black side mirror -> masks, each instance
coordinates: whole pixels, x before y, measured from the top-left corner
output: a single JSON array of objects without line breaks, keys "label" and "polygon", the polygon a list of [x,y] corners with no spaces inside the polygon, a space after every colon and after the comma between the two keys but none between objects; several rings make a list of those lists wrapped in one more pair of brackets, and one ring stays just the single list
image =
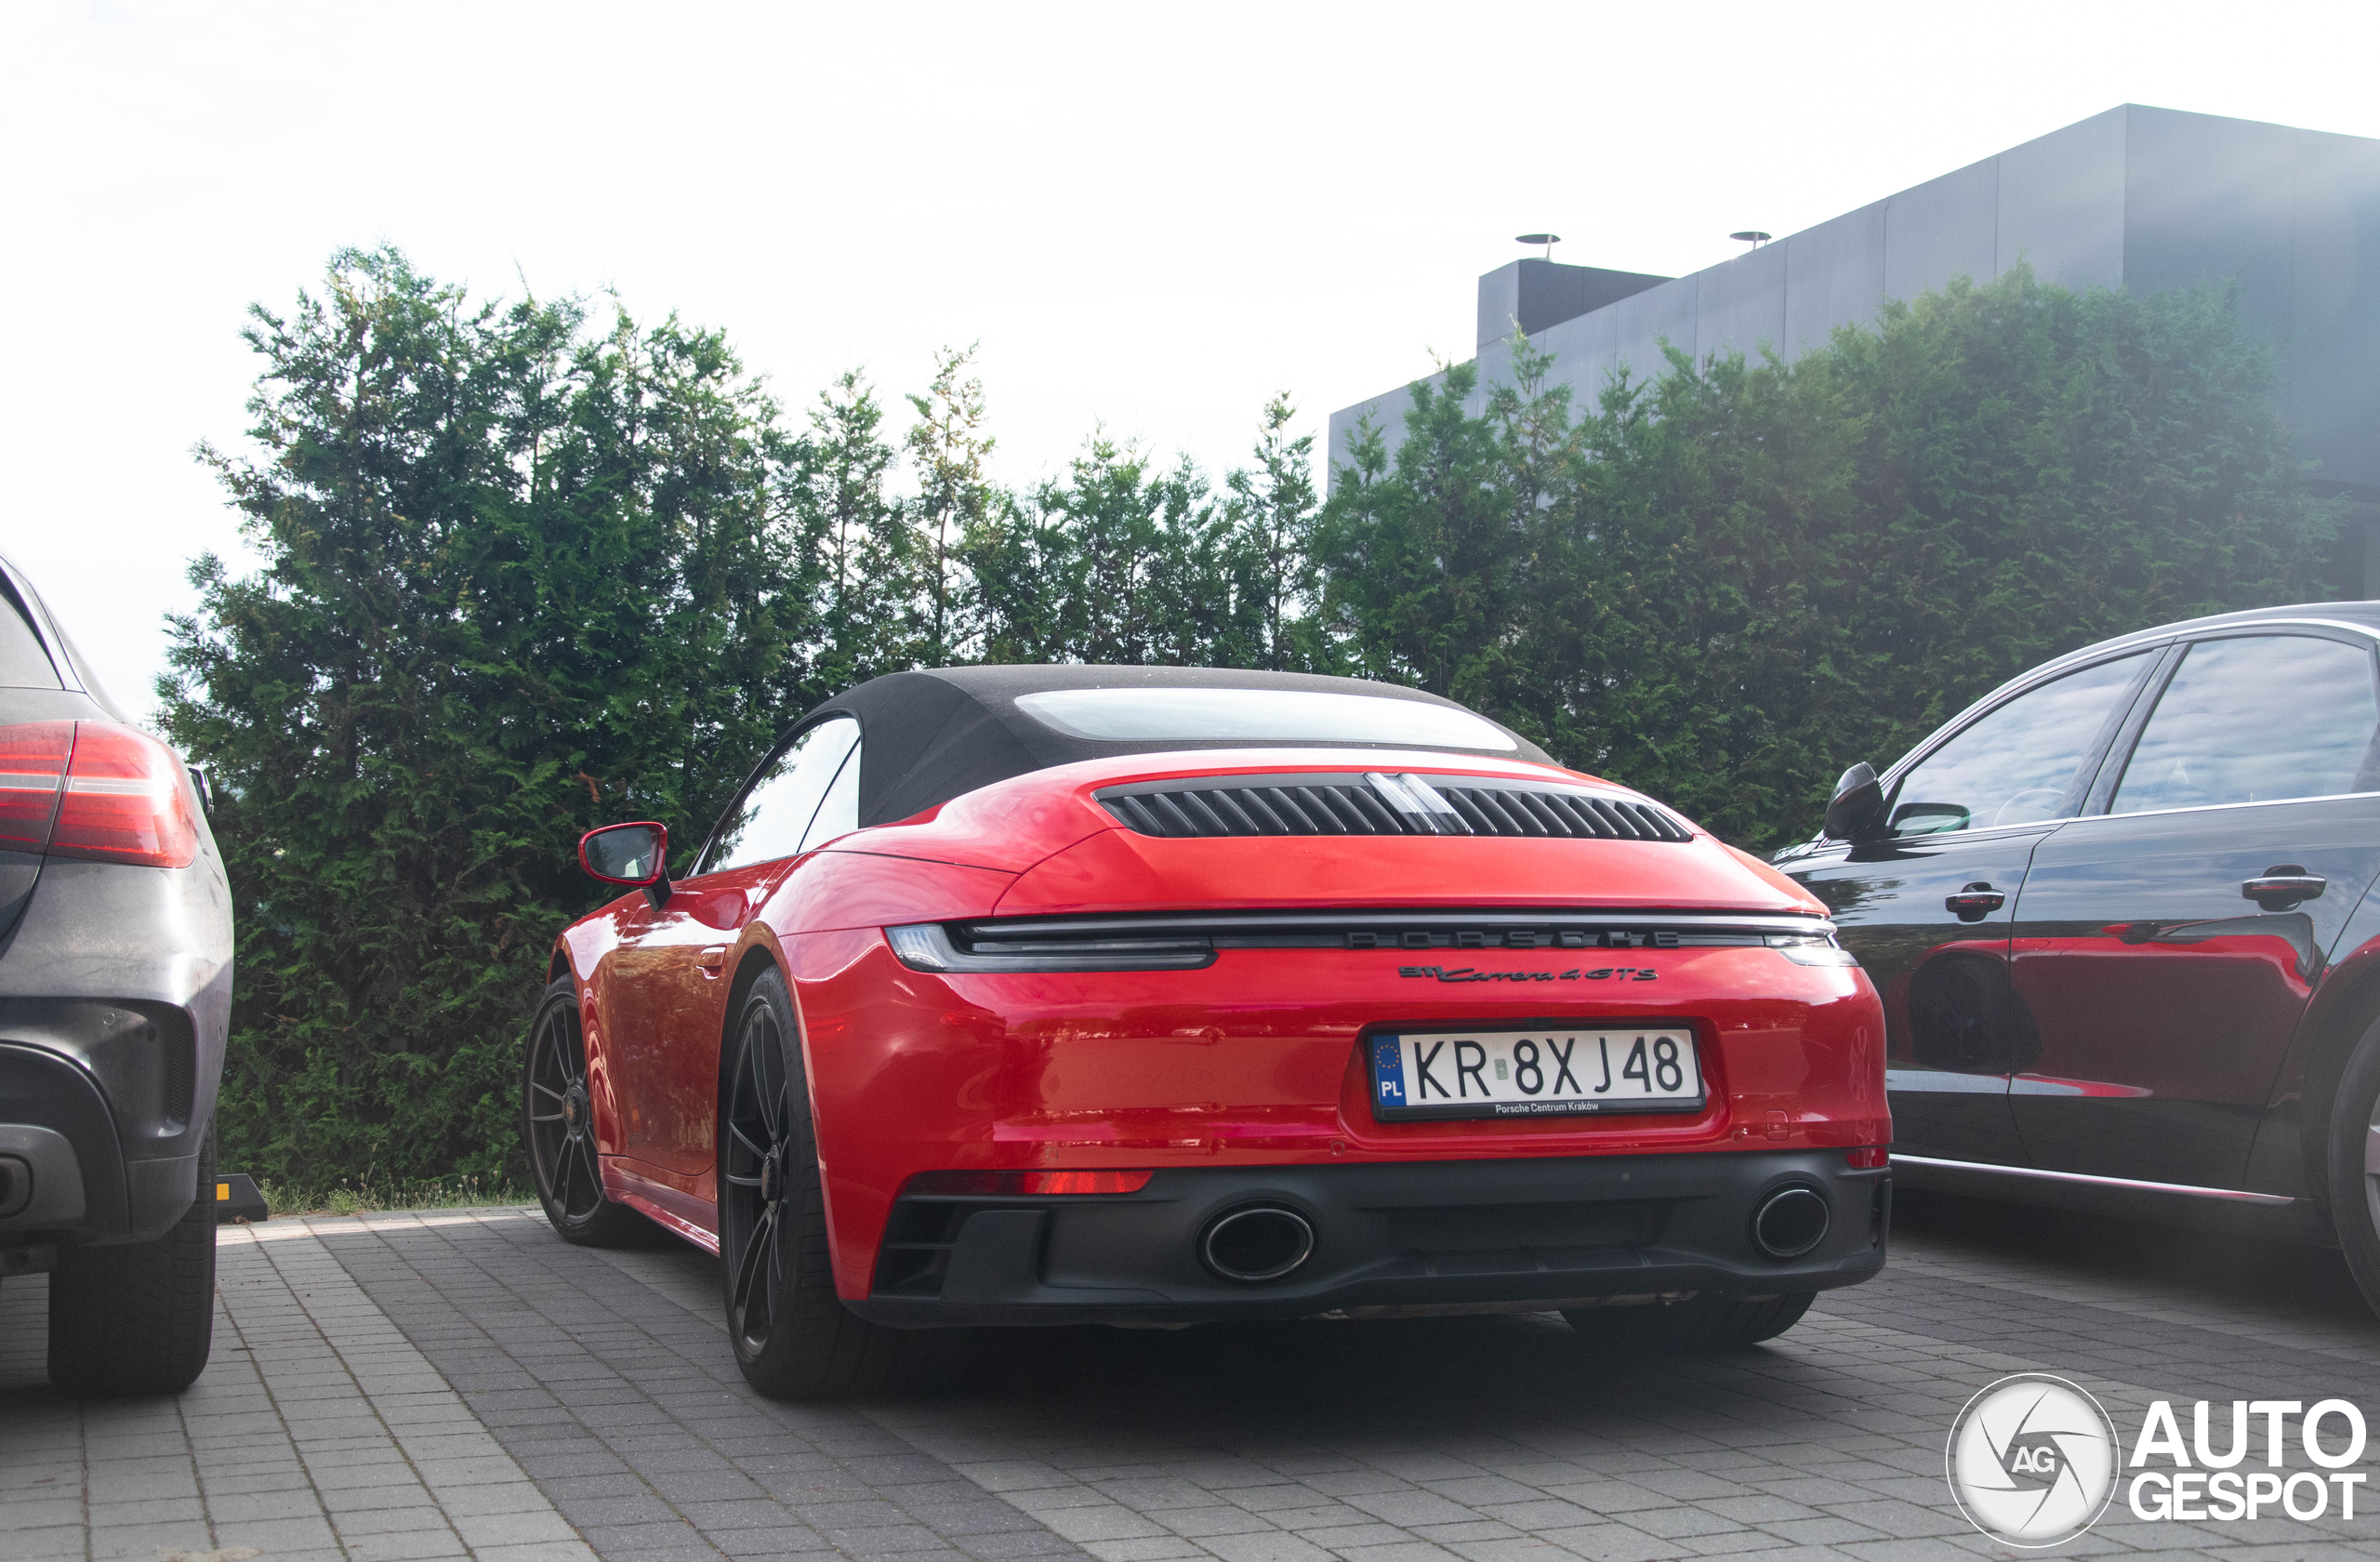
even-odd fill
[{"label": "black side mirror", "polygon": [[578,850],[582,868],[599,880],[641,888],[655,909],[668,903],[671,888],[666,873],[668,840],[666,827],[654,822],[633,822],[600,827],[582,836]]},{"label": "black side mirror", "polygon": [[1857,841],[1871,838],[1879,829],[1884,799],[1880,780],[1871,764],[1862,761],[1846,770],[1840,778],[1825,813],[1823,829],[1826,838],[1845,841]]}]

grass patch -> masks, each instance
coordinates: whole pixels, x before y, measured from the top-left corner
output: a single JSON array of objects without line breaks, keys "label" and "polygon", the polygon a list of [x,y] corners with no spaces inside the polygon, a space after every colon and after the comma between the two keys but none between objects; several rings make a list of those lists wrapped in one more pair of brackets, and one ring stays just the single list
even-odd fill
[{"label": "grass patch", "polygon": [[492,1182],[475,1177],[377,1180],[368,1178],[343,1178],[324,1184],[259,1179],[258,1185],[271,1216],[305,1214],[348,1215],[388,1211],[487,1207],[536,1202],[534,1191],[506,1180]]}]

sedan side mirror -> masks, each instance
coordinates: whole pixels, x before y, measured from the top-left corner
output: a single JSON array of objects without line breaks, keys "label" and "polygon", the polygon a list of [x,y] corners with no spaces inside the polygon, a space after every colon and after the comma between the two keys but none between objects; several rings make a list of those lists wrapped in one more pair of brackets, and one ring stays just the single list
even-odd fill
[{"label": "sedan side mirror", "polygon": [[1826,838],[1845,841],[1856,841],[1870,838],[1877,829],[1884,802],[1880,779],[1871,763],[1862,761],[1846,770],[1839,779],[1824,816],[1823,830]]},{"label": "sedan side mirror", "polygon": [[642,888],[649,902],[657,909],[668,900],[671,888],[666,873],[668,837],[665,826],[653,822],[635,822],[600,827],[582,836],[578,850],[581,866],[590,876],[602,881]]}]

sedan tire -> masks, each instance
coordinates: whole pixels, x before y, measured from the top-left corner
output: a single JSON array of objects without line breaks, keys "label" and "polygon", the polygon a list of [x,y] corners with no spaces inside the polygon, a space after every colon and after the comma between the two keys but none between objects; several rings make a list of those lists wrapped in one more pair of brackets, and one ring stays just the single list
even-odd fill
[{"label": "sedan tire", "polygon": [[635,1210],[609,1199],[602,1186],[575,982],[566,976],[550,984],[540,1000],[530,1031],[522,1074],[522,1130],[538,1198],[553,1229],[571,1244],[598,1248],[628,1245],[651,1236],[652,1224]]},{"label": "sedan tire", "polygon": [[2329,1202],[2334,1226],[2351,1272],[2367,1303],[2380,1312],[2380,1017],[2368,1024],[2349,1056],[2334,1093],[2329,1136]]},{"label": "sedan tire", "polygon": [[720,1157],[721,1254],[728,1330],[739,1369],[755,1389],[774,1398],[803,1399],[881,1391],[907,1376],[919,1345],[908,1333],[870,1324],[850,1312],[837,1297],[827,1242],[823,1188],[797,1018],[784,978],[773,969],[757,978],[741,1006],[731,1037],[730,1066],[721,1091]]}]

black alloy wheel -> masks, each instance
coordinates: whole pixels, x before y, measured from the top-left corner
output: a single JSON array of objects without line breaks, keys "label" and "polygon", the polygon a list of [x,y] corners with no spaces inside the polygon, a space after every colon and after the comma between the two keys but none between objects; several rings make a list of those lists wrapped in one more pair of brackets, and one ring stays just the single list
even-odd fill
[{"label": "black alloy wheel", "polygon": [[772,1005],[756,1000],[747,1006],[722,1112],[721,1203],[722,1252],[733,1256],[726,1280],[729,1326],[741,1360],[766,1352],[776,1297],[788,1290],[781,1234],[785,1219],[785,1166],[791,1136],[791,1109],[780,1023]]},{"label": "black alloy wheel", "polygon": [[720,1105],[720,1235],[728,1332],[739,1369],[752,1386],[775,1398],[810,1398],[879,1391],[908,1376],[916,1352],[907,1334],[868,1324],[846,1309],[837,1297],[826,1232],[823,1186],[793,1005],[783,979],[774,969],[758,976],[736,1013]]},{"label": "black alloy wheel", "polygon": [[551,1226],[567,1241],[589,1247],[615,1246],[645,1236],[651,1226],[636,1211],[609,1199],[602,1189],[575,982],[568,976],[549,985],[531,1026],[523,1070],[523,1129],[537,1194]]}]

